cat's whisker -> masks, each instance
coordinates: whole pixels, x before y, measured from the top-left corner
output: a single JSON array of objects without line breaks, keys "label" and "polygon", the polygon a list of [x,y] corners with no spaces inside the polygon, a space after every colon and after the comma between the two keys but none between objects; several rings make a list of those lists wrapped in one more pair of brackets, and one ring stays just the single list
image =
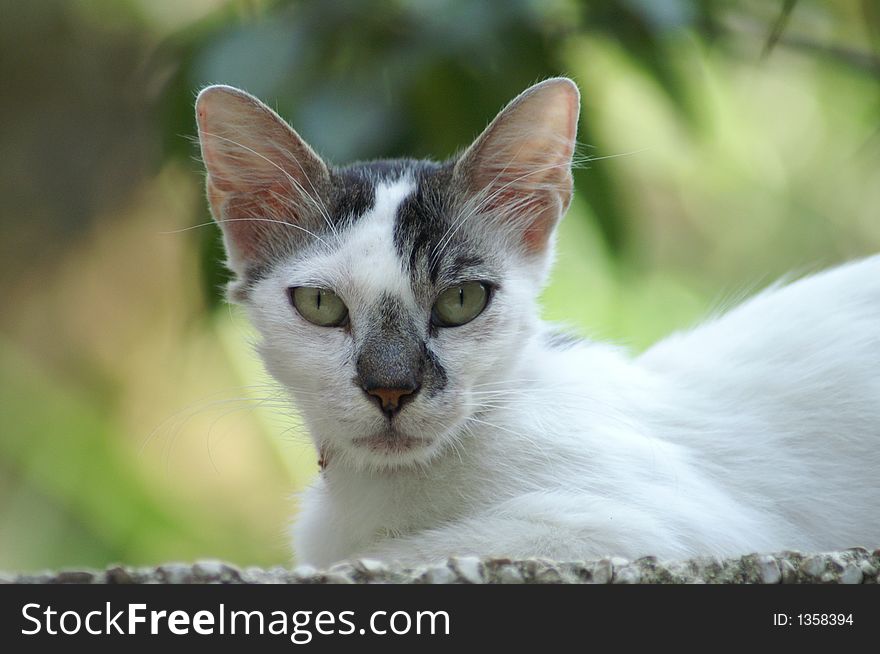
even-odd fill
[{"label": "cat's whisker", "polygon": [[[219,475],[220,473],[219,469],[216,464],[212,449],[212,443],[211,436],[217,424],[223,419],[242,409],[233,409],[223,413],[212,421],[207,430],[205,436],[205,444],[209,461],[215,473]],[[170,472],[170,451],[168,462],[166,462],[166,474]]]},{"label": "cat's whisker", "polygon": [[211,402],[200,402],[194,405],[190,405],[182,409],[167,417],[144,438],[138,450],[138,456],[142,456],[146,448],[152,441],[155,436],[163,430],[171,423],[182,418],[182,414],[189,412],[183,419],[184,423],[200,411],[207,410],[215,406],[224,405],[233,402],[239,402],[246,401],[250,398],[228,398],[222,400]]},{"label": "cat's whisker", "polygon": [[[457,457],[460,464],[464,466],[464,459],[461,451],[459,447],[460,442],[457,434],[452,434],[448,442],[449,446],[450,446]],[[465,424],[463,426],[465,430],[469,430],[469,427]]]},{"label": "cat's whisker", "polygon": [[536,440],[519,431],[508,428],[482,419],[469,416],[466,420],[508,433],[522,439],[533,447],[535,454],[540,456],[546,460],[550,457]]},{"label": "cat's whisker", "polygon": [[182,233],[214,225],[240,221],[257,222],[263,222],[275,224],[280,224],[286,227],[295,228],[308,234],[320,242],[325,243],[319,236],[308,230],[300,226],[285,221],[259,217],[248,217],[246,218],[238,218],[220,219],[209,221],[186,227],[172,230],[163,230],[157,233],[164,235],[170,235]]},{"label": "cat's whisker", "polygon": [[651,150],[651,147],[645,147],[639,149],[626,152],[609,155],[597,156],[583,155],[582,158],[573,160],[573,167],[577,168],[581,167],[585,167],[591,162],[633,156]]},{"label": "cat's whisker", "polygon": [[[212,421],[207,430],[206,436],[207,440],[209,458],[212,458],[210,447],[210,435],[216,424],[221,420],[235,413],[242,411],[253,411],[261,407],[277,409],[281,406],[275,406],[270,402],[258,401],[254,402],[249,398],[247,402],[240,402],[240,405],[226,411]],[[162,448],[160,458],[164,463],[166,474],[170,474],[170,467],[176,442],[182,433],[186,423],[197,415],[197,413],[193,413],[177,424],[174,429],[170,432],[169,436]]]},{"label": "cat's whisker", "polygon": [[175,230],[158,232],[161,234],[175,234],[184,232],[215,224],[221,224],[237,222],[259,222],[282,225],[282,226],[296,229],[305,233],[322,243],[326,244],[326,242],[316,234],[305,228],[295,224],[286,221],[260,217],[247,217],[243,218],[233,218],[217,219],[213,221]]},{"label": "cat's whisker", "polygon": [[214,409],[231,405],[238,405],[233,411],[258,408],[264,406],[269,408],[278,409],[287,406],[288,402],[282,397],[279,389],[273,384],[256,384],[241,386],[211,394],[207,398],[230,391],[255,390],[261,389],[274,391],[275,395],[260,397],[234,397],[210,401],[204,400],[185,407],[165,419],[144,438],[138,450],[138,457],[143,456],[146,449],[158,435],[164,431],[168,432],[170,437],[163,446],[162,458],[166,458],[169,445],[175,440],[189,422],[201,414]]},{"label": "cat's whisker", "polygon": [[471,393],[494,392],[528,390],[530,384],[547,384],[547,379],[534,378],[536,379],[515,379],[508,382],[493,382],[482,384],[476,384],[471,387]]},{"label": "cat's whisker", "polygon": [[163,235],[170,235],[182,233],[205,227],[212,226],[218,224],[213,220],[182,228],[171,230],[163,230],[158,232],[158,234]]},{"label": "cat's whisker", "polygon": [[[304,425],[298,423],[288,426],[279,433],[279,439],[307,445],[313,445],[313,442],[307,430]],[[292,418],[296,416],[287,416]]]}]

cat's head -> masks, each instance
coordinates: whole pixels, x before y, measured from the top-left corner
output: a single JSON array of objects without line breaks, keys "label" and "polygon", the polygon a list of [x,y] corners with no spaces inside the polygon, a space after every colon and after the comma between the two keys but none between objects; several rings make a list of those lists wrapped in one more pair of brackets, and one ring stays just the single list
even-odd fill
[{"label": "cat's head", "polygon": [[445,163],[406,160],[380,161],[338,168],[328,165],[276,113],[247,93],[227,86],[209,86],[198,95],[196,111],[211,213],[222,228],[230,268],[236,276],[229,289],[230,298],[244,305],[262,337],[260,349],[268,371],[291,391],[323,455],[357,466],[382,468],[425,463],[475,425],[491,403],[480,400],[517,365],[519,351],[535,329],[536,302],[551,260],[555,226],[569,205],[572,193],[571,165],[579,110],[579,94],[573,81],[557,77],[535,85],[514,99],[463,154]]}]

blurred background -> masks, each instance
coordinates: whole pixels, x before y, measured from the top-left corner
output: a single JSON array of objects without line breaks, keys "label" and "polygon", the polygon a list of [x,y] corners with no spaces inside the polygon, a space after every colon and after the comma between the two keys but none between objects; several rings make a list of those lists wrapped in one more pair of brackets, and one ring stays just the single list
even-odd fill
[{"label": "blurred background", "polygon": [[544,298],[545,316],[637,350],[793,270],[803,272],[880,250],[880,7],[876,0],[745,0],[497,1],[414,0],[297,2],[201,0],[0,0],[0,275],[0,570],[221,557],[240,564],[289,563],[286,527],[296,510],[294,494],[316,474],[316,458],[294,414],[261,371],[250,349],[251,332],[238,310],[223,303],[220,240],[204,202],[191,107],[198,88],[215,81],[240,86],[275,106],[318,151],[333,162],[405,155],[443,159],[467,144],[507,101],[531,83],[551,75],[570,74],[582,88],[581,153],[588,163],[576,171],[577,198],[561,229],[557,269]]}]

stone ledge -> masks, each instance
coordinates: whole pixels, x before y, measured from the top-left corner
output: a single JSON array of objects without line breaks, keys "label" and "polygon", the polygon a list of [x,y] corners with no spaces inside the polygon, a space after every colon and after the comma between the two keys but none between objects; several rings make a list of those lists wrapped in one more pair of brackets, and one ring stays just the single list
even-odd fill
[{"label": "stone ledge", "polygon": [[805,553],[790,551],[774,554],[752,554],[736,558],[696,558],[679,561],[660,561],[654,556],[631,561],[614,557],[582,562],[556,562],[539,559],[518,560],[468,557],[452,558],[445,563],[419,566],[388,565],[377,561],[363,560],[341,563],[322,571],[306,566],[291,569],[280,567],[269,568],[239,567],[216,560],[199,561],[193,564],[169,563],[153,567],[110,566],[104,570],[75,569],[21,574],[0,572],[0,583],[51,584],[229,583],[248,584],[407,583],[623,583],[673,584],[684,583],[740,584],[812,583],[837,584],[880,584],[880,549],[871,552],[863,547],[824,553]]}]

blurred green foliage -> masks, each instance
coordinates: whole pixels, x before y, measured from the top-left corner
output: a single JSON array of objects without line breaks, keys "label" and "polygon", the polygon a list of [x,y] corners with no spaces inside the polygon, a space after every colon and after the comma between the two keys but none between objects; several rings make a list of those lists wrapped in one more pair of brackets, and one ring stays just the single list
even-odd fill
[{"label": "blurred green foliage", "polygon": [[201,169],[193,142],[192,102],[199,87],[217,81],[243,87],[275,106],[318,151],[334,162],[401,156],[445,158],[467,144],[504,103],[536,80],[561,73],[573,76],[584,93],[576,200],[560,230],[558,264],[544,299],[545,315],[584,332],[640,349],[792,269],[800,272],[880,248],[880,8],[871,0],[772,2],[753,0],[488,1],[422,0],[289,2],[204,0],[47,0],[29,3],[0,0],[0,121],[0,227],[3,245],[0,332],[0,569],[220,556],[245,564],[287,561],[285,526],[297,507],[288,497],[314,475],[314,456],[293,412],[260,372],[248,347],[248,326],[221,301],[222,251],[201,195]]}]

